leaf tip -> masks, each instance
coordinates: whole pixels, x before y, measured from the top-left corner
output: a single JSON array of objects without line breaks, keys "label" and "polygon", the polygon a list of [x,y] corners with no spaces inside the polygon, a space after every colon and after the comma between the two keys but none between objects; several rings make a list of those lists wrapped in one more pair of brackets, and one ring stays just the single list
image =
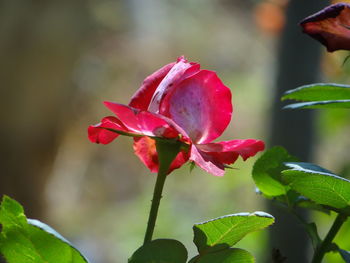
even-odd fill
[{"label": "leaf tip", "polygon": [[273,219],[275,219],[273,215],[272,217],[272,215],[262,211],[256,211],[250,215],[254,216],[263,217],[271,219],[275,220]]}]

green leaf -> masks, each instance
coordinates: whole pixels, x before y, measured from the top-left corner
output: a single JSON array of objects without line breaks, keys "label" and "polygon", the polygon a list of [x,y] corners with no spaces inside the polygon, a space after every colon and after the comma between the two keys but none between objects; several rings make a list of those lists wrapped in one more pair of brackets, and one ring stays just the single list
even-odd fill
[{"label": "green leaf", "polygon": [[302,101],[313,101],[336,100],[341,100],[350,99],[350,86],[346,85],[330,83],[317,83],[315,84],[307,85],[299,87],[295,89],[287,91],[283,96],[282,100],[292,99]]},{"label": "green leaf", "polygon": [[274,217],[264,212],[256,212],[252,213],[241,213],[228,215],[194,225],[193,227],[194,233],[194,242],[200,254],[216,251],[231,247],[239,241],[246,235],[251,232],[259,230],[271,225],[274,221]]},{"label": "green leaf", "polygon": [[340,254],[346,263],[350,263],[350,252],[342,249],[340,249],[338,250]]},{"label": "green leaf", "polygon": [[282,181],[281,175],[281,171],[285,169],[284,162],[297,161],[296,157],[290,155],[284,148],[279,146],[275,146],[268,150],[255,162],[252,173],[253,179],[256,185],[259,189],[264,195],[273,197],[274,196],[285,195],[290,188]]},{"label": "green leaf", "polygon": [[283,178],[289,185],[293,189],[318,204],[325,205],[337,208],[346,208],[350,203],[350,181],[334,174],[323,168],[316,165],[305,163],[286,163],[286,165],[292,169],[282,171]]},{"label": "green leaf", "polygon": [[234,248],[230,248],[232,249],[227,249],[220,251],[212,253],[206,254],[203,256],[197,257],[197,259],[191,262],[200,263],[253,263],[255,262],[254,257],[247,251],[242,249]]},{"label": "green leaf", "polygon": [[293,100],[304,101],[300,103],[291,104],[284,107],[286,109],[291,109],[308,108],[312,109],[321,108],[350,108],[350,86],[330,83],[329,84],[323,83],[319,83],[315,84],[307,85],[291,90],[287,91],[282,98],[282,100],[293,99]]},{"label": "green leaf", "polygon": [[49,226],[37,220],[30,219],[26,219],[21,205],[14,200],[6,196],[5,195],[0,207],[0,222],[3,227],[0,237],[0,250],[6,259],[8,263],[63,263],[67,262],[72,263],[85,263],[89,261],[86,258],[64,238]]},{"label": "green leaf", "polygon": [[19,227],[19,228],[24,226],[27,224],[27,220],[24,214],[24,211],[22,206],[18,203],[7,196],[4,196],[0,207],[0,222],[2,225],[2,231],[7,231],[5,230],[10,229],[13,227]]},{"label": "green leaf", "polygon": [[325,101],[307,102],[296,103],[290,104],[282,108],[285,109],[325,109],[330,108],[328,109],[350,108],[350,100],[329,100]]},{"label": "green leaf", "polygon": [[128,263],[186,263],[187,259],[187,251],[183,244],[177,240],[167,239],[157,239],[149,242],[137,249],[129,260]]}]

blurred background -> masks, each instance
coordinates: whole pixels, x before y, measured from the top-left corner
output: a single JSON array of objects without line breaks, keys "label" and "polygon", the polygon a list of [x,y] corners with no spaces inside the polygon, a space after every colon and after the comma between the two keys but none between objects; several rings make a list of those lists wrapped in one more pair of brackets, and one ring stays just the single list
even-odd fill
[{"label": "blurred background", "polygon": [[[0,0],[0,121],[0,194],[8,194],[23,204],[28,216],[46,222],[74,243],[94,263],[123,263],[142,244],[155,178],[141,163],[133,153],[131,138],[123,137],[108,145],[91,144],[87,138],[87,127],[100,121],[101,117],[112,114],[101,103],[106,100],[127,104],[146,76],[183,54],[191,61],[199,62],[204,69],[214,70],[232,91],[234,110],[232,122],[220,140],[253,138],[266,140],[269,147],[277,144],[286,146],[288,150],[304,161],[313,161],[334,172],[346,176],[350,175],[349,157],[350,139],[349,110],[283,112],[278,97],[285,90],[319,81],[350,83],[350,62],[342,64],[348,53],[342,51],[329,54],[315,41],[301,33],[297,22],[329,4],[327,0],[263,0],[259,1],[217,0],[44,0]],[[190,173],[189,165],[185,165],[171,174],[167,180],[154,236],[178,239],[184,243],[193,257],[196,252],[192,239],[192,224],[227,214],[263,210],[276,215],[277,222],[270,230],[251,234],[237,245],[254,253],[258,262],[271,262],[271,248],[279,247],[282,254],[288,257],[287,262],[308,262],[311,246],[304,236],[295,236],[296,230],[282,222],[287,222],[275,207],[256,194],[251,172],[255,158],[238,162],[221,179],[210,175],[197,168]],[[304,217],[319,220],[321,236],[329,229],[334,216],[315,213]],[[350,226],[349,221],[337,238],[342,248],[350,250],[349,236]],[[342,262],[339,256],[331,253],[325,262]],[[273,229],[281,231],[277,237]],[[302,248],[289,248],[293,244]]]}]

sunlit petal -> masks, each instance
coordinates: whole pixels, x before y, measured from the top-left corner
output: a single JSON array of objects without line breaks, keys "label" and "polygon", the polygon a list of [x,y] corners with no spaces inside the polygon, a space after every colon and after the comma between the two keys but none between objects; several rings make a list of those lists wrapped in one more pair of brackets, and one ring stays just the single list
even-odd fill
[{"label": "sunlit petal", "polygon": [[151,100],[155,91],[161,82],[175,64],[177,62],[173,62],[173,63],[168,64],[163,67],[146,78],[143,82],[141,86],[133,96],[129,104],[131,107],[142,110],[147,110],[149,106]]},{"label": "sunlit petal", "polygon": [[207,172],[215,176],[223,176],[225,172],[223,163],[218,162],[211,156],[202,151],[201,151],[194,146],[192,146],[191,151],[190,160]]},{"label": "sunlit petal", "polygon": [[138,134],[142,135],[158,137],[170,138],[174,138],[178,137],[179,133],[168,121],[167,118],[160,115],[145,111],[141,111],[128,106],[116,103],[110,102],[105,102],[105,104],[112,112],[116,114],[121,123],[131,131]]},{"label": "sunlit petal", "polygon": [[226,128],[230,121],[232,113],[231,94],[230,90],[225,86],[214,72],[206,70],[202,70],[191,77],[184,80],[162,101],[161,110],[160,114],[163,114],[171,119],[186,131],[194,143],[205,143],[210,142],[220,136]]},{"label": "sunlit petal", "polygon": [[154,93],[150,104],[148,110],[152,112],[158,113],[160,104],[163,99],[171,90],[176,89],[178,83],[199,71],[200,65],[196,63],[189,63],[184,57],[180,57],[175,65],[171,69],[166,76],[161,82]]},{"label": "sunlit petal", "polygon": [[124,132],[125,132],[129,131],[127,129],[117,118],[113,117],[106,117],[102,119],[102,121],[98,124],[89,126],[88,129],[88,137],[91,142],[96,143],[107,144],[109,143],[119,136],[119,134],[105,129],[106,128],[108,128]]},{"label": "sunlit petal", "polygon": [[255,155],[258,151],[263,151],[265,146],[263,141],[251,139],[246,140],[236,140],[226,141],[215,143],[197,145],[197,148],[211,156],[216,160],[225,164],[233,164],[240,155],[244,161],[245,160]]}]

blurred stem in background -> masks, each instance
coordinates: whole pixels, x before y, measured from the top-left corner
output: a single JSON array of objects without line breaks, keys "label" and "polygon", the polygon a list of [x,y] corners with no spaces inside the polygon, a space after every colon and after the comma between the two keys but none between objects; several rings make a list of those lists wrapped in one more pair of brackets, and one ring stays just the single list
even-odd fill
[{"label": "blurred stem in background", "polygon": [[[275,88],[275,95],[271,112],[272,120],[270,137],[269,141],[270,145],[281,145],[287,148],[290,153],[298,157],[302,161],[310,161],[312,157],[313,144],[315,136],[314,126],[314,112],[309,110],[293,111],[282,110],[283,105],[280,100],[281,95],[287,90],[295,88],[299,86],[320,81],[320,71],[321,45],[307,36],[301,33],[301,29],[298,25],[300,20],[316,12],[329,4],[328,0],[312,0],[308,1],[290,0],[287,7],[286,22],[279,44],[279,48],[277,58]],[[309,262],[308,258],[309,242],[307,235],[304,230],[293,217],[275,206],[272,202],[268,202],[269,212],[276,217],[276,222],[274,227],[270,228],[269,252],[274,248],[279,249],[282,255],[287,257],[287,262],[292,262],[305,263]],[[271,252],[266,261],[271,263]],[[309,216],[304,212],[302,217],[306,218]]]}]

